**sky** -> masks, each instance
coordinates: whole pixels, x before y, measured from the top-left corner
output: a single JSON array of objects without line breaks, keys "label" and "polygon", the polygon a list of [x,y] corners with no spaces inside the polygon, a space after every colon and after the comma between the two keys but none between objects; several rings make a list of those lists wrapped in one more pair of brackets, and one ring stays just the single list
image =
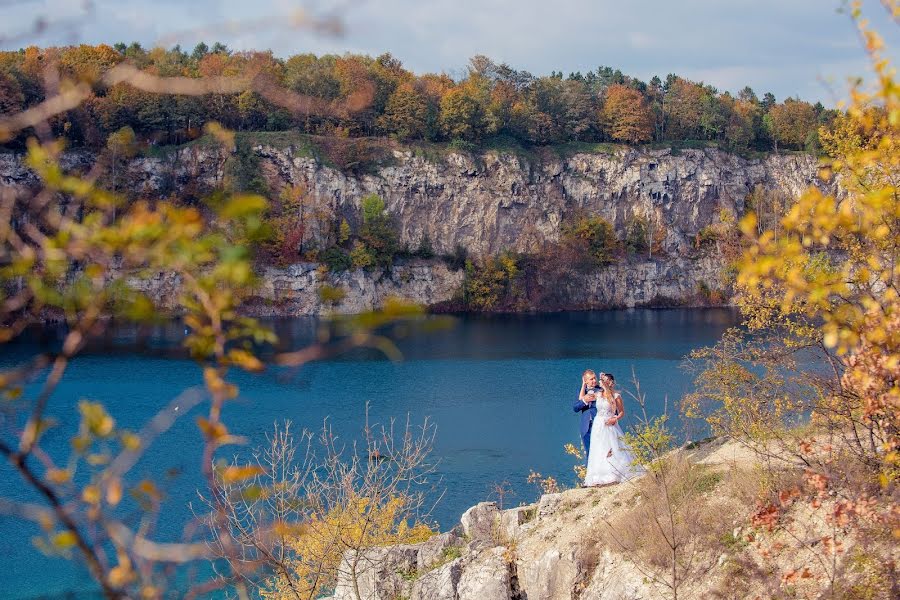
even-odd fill
[{"label": "sky", "polygon": [[[366,53],[374,56],[389,51],[414,73],[443,72],[461,78],[470,57],[479,53],[536,75],[591,70],[605,64],[644,80],[673,73],[735,93],[748,84],[760,95],[771,90],[779,101],[791,95],[833,106],[846,96],[848,76],[870,73],[858,35],[848,15],[839,11],[843,0],[310,0],[301,3],[284,0],[138,0],[0,0],[0,7],[5,17],[0,25],[0,49],[84,43],[139,42],[146,47],[177,44],[189,50],[199,41],[221,41],[236,50],[272,50],[277,57],[301,53]],[[887,40],[892,60],[900,58],[900,27],[891,22],[877,0],[867,0],[863,11]],[[326,25],[308,27],[309,19]],[[340,23],[339,35],[331,24]]]}]

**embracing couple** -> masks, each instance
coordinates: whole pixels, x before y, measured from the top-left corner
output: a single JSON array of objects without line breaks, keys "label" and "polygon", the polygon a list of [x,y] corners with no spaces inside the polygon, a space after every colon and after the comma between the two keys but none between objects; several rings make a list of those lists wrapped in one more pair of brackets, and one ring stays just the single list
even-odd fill
[{"label": "embracing couple", "polygon": [[573,406],[574,411],[581,413],[581,434],[587,461],[584,486],[598,486],[624,481],[643,473],[643,469],[633,464],[633,457],[626,447],[623,438],[623,432],[618,423],[624,415],[624,407],[621,395],[616,391],[614,375],[601,372],[599,382],[593,370],[586,370],[583,374],[578,399]]}]

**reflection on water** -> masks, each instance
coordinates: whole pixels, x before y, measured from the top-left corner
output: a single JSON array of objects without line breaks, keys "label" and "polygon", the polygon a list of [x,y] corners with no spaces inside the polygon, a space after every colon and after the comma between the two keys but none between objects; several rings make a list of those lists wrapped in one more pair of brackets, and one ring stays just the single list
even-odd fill
[{"label": "reflection on water", "polygon": [[[714,343],[737,318],[730,310],[646,310],[459,318],[454,328],[426,333],[423,326],[401,328],[397,343],[405,360],[394,364],[372,350],[360,350],[298,369],[271,369],[260,375],[236,374],[242,396],[226,405],[224,417],[231,431],[259,443],[275,422],[291,419],[296,428],[318,428],[327,420],[344,442],[357,439],[368,407],[370,421],[385,423],[395,417],[420,422],[427,417],[438,427],[434,451],[440,479],[435,495],[444,494],[433,515],[443,528],[452,526],[467,507],[488,497],[496,484],[508,482],[513,492],[504,499],[510,505],[533,501],[537,491],[524,481],[531,468],[572,485],[572,460],[561,449],[566,442],[578,443],[578,419],[571,409],[584,368],[613,372],[626,389],[633,370],[639,378],[651,411],[659,413],[690,388],[690,378],[679,368],[682,357],[692,349]],[[183,389],[201,382],[200,369],[179,350],[185,329],[177,322],[151,327],[116,326],[102,339],[93,341],[86,354],[75,361],[51,401],[50,409],[62,425],[48,433],[44,444],[52,455],[64,456],[77,422],[74,405],[84,396],[104,403],[121,426],[136,429]],[[169,471],[163,481],[167,501],[159,535],[176,537],[189,515],[184,506],[195,501],[201,453],[194,411],[182,416],[132,471],[135,479]],[[92,588],[87,574],[60,560],[43,557],[25,543],[0,546],[8,570],[0,598],[23,598],[43,593]],[[0,351],[0,366],[10,367],[35,351],[58,346],[65,331],[52,327],[35,330]],[[281,340],[280,349],[296,349],[315,339],[318,324],[313,318],[271,321]],[[37,501],[20,483],[18,475],[5,465],[0,468],[0,497]],[[0,516],[0,537],[26,541],[37,532],[29,526]],[[622,424],[627,428],[635,416],[629,412]]]}]

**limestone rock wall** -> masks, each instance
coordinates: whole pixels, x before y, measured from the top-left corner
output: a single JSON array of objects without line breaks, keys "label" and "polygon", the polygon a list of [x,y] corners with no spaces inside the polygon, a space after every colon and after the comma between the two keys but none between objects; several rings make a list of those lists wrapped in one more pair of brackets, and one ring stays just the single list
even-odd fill
[{"label": "limestone rock wall", "polygon": [[[680,151],[623,149],[607,154],[577,154],[563,158],[548,150],[523,156],[508,152],[488,152],[478,155],[450,152],[432,161],[408,149],[395,150],[391,161],[369,174],[351,176],[291,147],[255,146],[253,150],[272,190],[291,184],[303,184],[353,225],[359,224],[361,198],[372,192],[383,197],[400,233],[400,242],[415,250],[426,235],[436,254],[451,254],[460,245],[472,256],[492,255],[505,250],[538,254],[544,245],[558,239],[561,223],[577,213],[600,214],[622,232],[632,215],[654,213],[665,227],[664,254],[652,260],[629,260],[573,282],[560,284],[565,303],[552,308],[585,308],[653,304],[663,300],[688,301],[701,282],[715,290],[722,264],[715,255],[696,254],[693,241],[700,230],[716,221],[721,210],[742,214],[746,196],[757,184],[792,198],[817,181],[817,159],[804,154],[774,155],[751,160],[714,149]],[[406,261],[389,273],[356,271],[326,277],[309,263],[263,270],[263,285],[253,306],[255,313],[277,315],[315,314],[324,311],[315,289],[325,281],[346,291],[345,300],[336,308],[341,312],[358,312],[379,305],[388,295],[397,295],[428,305],[450,301],[462,283],[463,274],[438,261]],[[136,196],[187,191],[198,193],[223,182],[227,154],[193,145],[163,157],[133,159],[123,179]],[[0,186],[29,188],[39,183],[20,155],[0,153]],[[88,152],[77,150],[61,157],[64,168],[87,170],[96,158]],[[171,292],[175,283],[162,274],[154,280],[135,283],[149,291]]]},{"label": "limestone rock wall", "polygon": [[379,169],[375,174],[352,177],[284,148],[256,147],[257,152],[281,181],[304,184],[321,197],[332,199],[336,208],[352,220],[358,215],[360,198],[372,192],[381,195],[399,227],[402,242],[414,249],[426,234],[437,253],[452,253],[458,244],[474,255],[495,254],[503,250],[538,252],[544,242],[558,239],[560,222],[579,211],[602,215],[620,231],[633,214],[655,212],[666,226],[665,251],[671,255],[688,251],[696,233],[714,221],[722,208],[741,214],[746,196],[757,184],[793,197],[817,181],[817,159],[806,154],[770,155],[763,159],[746,159],[714,149],[673,151],[624,149],[611,154],[578,154],[568,157],[523,158],[511,153],[489,152],[478,156],[450,153],[439,164],[405,151],[395,151],[393,164]]}]

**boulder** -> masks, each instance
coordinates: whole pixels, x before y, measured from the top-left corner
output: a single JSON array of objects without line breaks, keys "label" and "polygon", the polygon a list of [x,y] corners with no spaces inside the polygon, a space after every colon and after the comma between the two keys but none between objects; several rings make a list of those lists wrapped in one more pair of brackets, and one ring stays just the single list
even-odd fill
[{"label": "boulder", "polygon": [[589,584],[582,594],[581,598],[613,598],[619,600],[641,600],[664,595],[658,589],[654,589],[643,574],[631,563],[612,553],[607,549],[600,554],[598,563],[595,568]]},{"label": "boulder", "polygon": [[534,520],[537,510],[537,506],[533,504],[528,506],[518,507],[502,511],[500,515],[500,532],[504,541],[509,542],[514,541],[523,530],[522,526]]},{"label": "boulder", "polygon": [[457,600],[458,588],[463,570],[463,561],[460,557],[431,570],[420,574],[412,586],[410,600]]},{"label": "boulder", "polygon": [[[569,600],[572,596],[579,573],[579,565],[572,553],[562,554],[559,548],[549,548],[536,560],[520,560],[517,565],[518,584],[528,600]],[[591,595],[584,598],[592,598]]]},{"label": "boulder", "polygon": [[465,566],[460,578],[458,586],[458,600],[509,600],[511,583],[509,566],[506,559],[506,548],[500,547],[495,547],[480,553],[472,562]]},{"label": "boulder", "polygon": [[409,597],[412,583],[418,571],[418,562],[419,548],[415,545],[400,545],[391,547],[375,548],[359,552],[351,551],[345,552],[339,570],[338,578],[332,600],[357,600],[355,586],[359,591],[359,597],[363,600],[394,600],[399,597]]},{"label": "boulder", "polygon": [[447,554],[453,549],[457,549],[457,555],[464,544],[465,546],[465,541],[457,528],[452,531],[436,535],[428,540],[417,545],[419,547],[418,562],[418,572],[424,572],[430,570],[435,563],[446,562]]},{"label": "boulder", "polygon": [[461,524],[464,535],[470,543],[481,542],[496,545],[499,531],[499,524],[500,512],[495,502],[482,502],[468,509],[461,517]]},{"label": "boulder", "polygon": [[555,493],[551,494],[546,494],[542,495],[539,501],[537,509],[537,517],[540,519],[546,518],[553,515],[558,509],[563,497],[563,493]]}]

